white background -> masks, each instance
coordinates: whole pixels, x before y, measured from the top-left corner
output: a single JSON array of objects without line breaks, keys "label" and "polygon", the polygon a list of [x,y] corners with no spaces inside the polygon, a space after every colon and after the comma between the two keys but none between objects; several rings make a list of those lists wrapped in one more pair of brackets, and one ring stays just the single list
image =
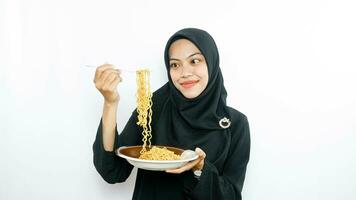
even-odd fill
[{"label": "white background", "polygon": [[[126,183],[110,185],[103,181],[92,164],[92,146],[101,114],[103,100],[93,83],[94,68],[84,68],[85,64],[96,65],[107,62],[128,68],[141,66],[152,68],[152,88],[157,89],[167,81],[163,58],[164,46],[170,35],[183,27],[195,27],[207,30],[215,39],[220,51],[222,69],[228,94],[228,104],[246,114],[249,119],[252,139],[251,158],[248,168],[243,194],[244,200],[337,200],[347,200],[356,199],[354,191],[356,183],[356,89],[356,2],[352,0],[310,0],[288,1],[284,0],[220,1],[166,1],[112,1],[64,0],[59,1],[37,0],[0,0],[0,200],[39,199],[65,200],[131,199],[134,184],[135,172]],[[118,126],[120,131],[135,106],[135,76],[124,72],[124,81],[119,87],[121,99],[118,117]]]}]

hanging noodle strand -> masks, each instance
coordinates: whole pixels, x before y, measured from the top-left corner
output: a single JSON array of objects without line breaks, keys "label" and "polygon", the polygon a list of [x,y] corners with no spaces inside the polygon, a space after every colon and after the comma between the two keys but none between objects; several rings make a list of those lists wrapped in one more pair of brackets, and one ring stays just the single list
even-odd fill
[{"label": "hanging noodle strand", "polygon": [[142,137],[143,144],[141,152],[140,151],[141,154],[147,151],[146,147],[151,148],[151,140],[152,136],[151,132],[152,110],[152,94],[150,90],[150,81],[149,76],[150,78],[150,73],[148,69],[144,69],[142,70],[138,70],[136,71],[137,91],[137,108],[138,118],[137,125],[141,126],[142,127],[142,131],[143,139]]},{"label": "hanging noodle strand", "polygon": [[151,160],[176,160],[180,159],[180,156],[175,154],[171,151],[164,147],[163,148],[157,147],[151,147],[151,143],[152,135],[151,130],[152,130],[151,126],[152,118],[152,106],[153,104],[152,99],[152,95],[150,85],[150,71],[147,69],[136,70],[137,95],[136,93],[138,118],[137,125],[142,126],[142,136],[143,136],[142,140],[143,144],[140,153],[140,159]]}]

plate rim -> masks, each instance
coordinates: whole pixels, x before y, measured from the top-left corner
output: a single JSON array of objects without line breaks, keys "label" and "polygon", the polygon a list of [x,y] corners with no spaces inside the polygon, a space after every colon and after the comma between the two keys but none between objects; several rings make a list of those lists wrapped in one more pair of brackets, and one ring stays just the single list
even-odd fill
[{"label": "plate rim", "polygon": [[[124,155],[125,154],[120,153],[120,149],[126,148],[132,146],[122,146],[116,149],[116,155],[117,155],[123,158],[139,162],[144,163],[148,163],[165,164],[169,164],[178,163],[189,162],[195,160],[199,157],[197,154],[193,157],[181,160],[148,160],[140,159]],[[156,145],[159,146],[161,145]],[[175,146],[174,148],[176,148]]]}]

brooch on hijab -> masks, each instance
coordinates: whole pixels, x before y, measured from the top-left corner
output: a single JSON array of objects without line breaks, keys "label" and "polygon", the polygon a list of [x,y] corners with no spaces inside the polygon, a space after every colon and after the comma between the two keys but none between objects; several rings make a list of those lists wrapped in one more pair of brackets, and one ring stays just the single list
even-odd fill
[{"label": "brooch on hijab", "polygon": [[226,117],[222,118],[219,122],[219,125],[223,128],[225,129],[229,127],[230,127],[231,123],[231,121],[227,118]]}]

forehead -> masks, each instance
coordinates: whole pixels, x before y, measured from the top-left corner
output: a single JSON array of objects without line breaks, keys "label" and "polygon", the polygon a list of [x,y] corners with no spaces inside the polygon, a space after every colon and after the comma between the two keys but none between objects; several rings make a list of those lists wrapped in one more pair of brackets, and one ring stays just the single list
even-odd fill
[{"label": "forehead", "polygon": [[199,49],[195,46],[195,44],[190,41],[186,39],[179,39],[175,41],[170,45],[169,52],[168,52],[170,57],[186,57],[194,53],[201,53]]}]

